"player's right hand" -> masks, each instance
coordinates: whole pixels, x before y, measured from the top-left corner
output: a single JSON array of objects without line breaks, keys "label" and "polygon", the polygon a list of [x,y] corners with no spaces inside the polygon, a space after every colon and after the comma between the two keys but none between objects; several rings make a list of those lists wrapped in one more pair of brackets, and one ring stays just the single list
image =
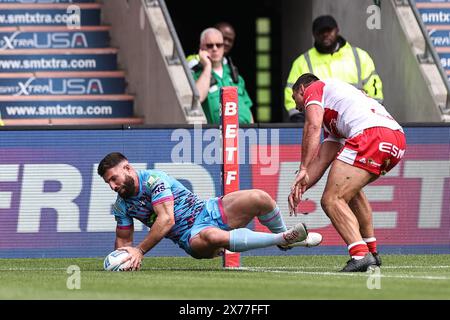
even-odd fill
[{"label": "player's right hand", "polygon": [[290,215],[297,215],[296,209],[301,200],[302,195],[305,191],[306,193],[307,186],[309,182],[309,177],[307,173],[306,169],[301,169],[296,176],[294,182],[291,187],[291,192],[288,198]]},{"label": "player's right hand", "polygon": [[127,261],[130,260],[130,266],[128,270],[129,271],[138,271],[141,267],[143,256],[142,252],[137,248],[133,247],[123,247],[116,249],[118,250],[122,250],[127,251],[130,255],[122,261],[122,263]]}]

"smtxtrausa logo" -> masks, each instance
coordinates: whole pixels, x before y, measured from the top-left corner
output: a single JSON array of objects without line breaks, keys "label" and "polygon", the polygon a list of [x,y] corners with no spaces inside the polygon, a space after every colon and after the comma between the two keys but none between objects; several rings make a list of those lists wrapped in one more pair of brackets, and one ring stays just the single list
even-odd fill
[{"label": "smtxtrausa logo", "polygon": [[18,31],[16,33],[3,35],[0,39],[0,50],[29,49],[45,49],[52,48],[56,49],[77,48],[88,48],[89,46],[88,41],[85,34],[80,32],[65,32],[43,33],[34,32],[32,33],[25,33]]},{"label": "smtxtrausa logo", "polygon": [[[24,82],[20,81],[17,86],[3,87],[0,86],[0,93],[4,92],[8,92],[17,96],[22,96],[46,94],[51,95],[73,95],[96,94],[103,94],[104,91],[101,79],[88,79],[82,78],[64,79],[66,78],[37,79],[33,77]],[[39,84],[34,82],[39,81]]]}]

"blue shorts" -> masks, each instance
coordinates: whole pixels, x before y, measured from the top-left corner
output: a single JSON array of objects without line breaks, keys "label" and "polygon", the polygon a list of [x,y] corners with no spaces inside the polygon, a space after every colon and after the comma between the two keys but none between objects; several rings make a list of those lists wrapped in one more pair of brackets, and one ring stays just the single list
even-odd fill
[{"label": "blue shorts", "polygon": [[192,250],[190,246],[190,240],[203,230],[212,227],[227,231],[231,229],[229,227],[227,224],[226,217],[224,214],[222,203],[222,197],[218,198],[212,198],[206,201],[205,205],[203,209],[198,215],[195,220],[195,221],[190,230],[187,230],[181,237],[178,242],[179,246],[185,250],[188,254],[192,256]]}]

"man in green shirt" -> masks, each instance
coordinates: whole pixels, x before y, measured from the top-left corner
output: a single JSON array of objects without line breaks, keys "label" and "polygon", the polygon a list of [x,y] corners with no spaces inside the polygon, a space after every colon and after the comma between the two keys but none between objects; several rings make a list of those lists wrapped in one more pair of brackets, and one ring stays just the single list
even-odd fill
[{"label": "man in green shirt", "polygon": [[200,49],[198,55],[198,61],[189,61],[200,97],[200,101],[209,124],[219,124],[220,120],[220,89],[225,86],[233,86],[238,88],[239,124],[246,124],[253,123],[253,117],[251,112],[252,102],[245,88],[245,82],[240,75],[233,75],[233,70],[231,70],[230,65],[224,63],[224,42],[222,33],[218,29],[212,28],[208,28],[201,33],[200,40]]}]

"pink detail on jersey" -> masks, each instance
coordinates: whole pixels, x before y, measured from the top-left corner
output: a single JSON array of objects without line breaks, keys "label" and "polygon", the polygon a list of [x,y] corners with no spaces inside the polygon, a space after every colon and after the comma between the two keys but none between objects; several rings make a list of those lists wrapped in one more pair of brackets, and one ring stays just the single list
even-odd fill
[{"label": "pink detail on jersey", "polygon": [[127,226],[117,226],[116,228],[120,230],[127,230],[131,229],[131,225]]},{"label": "pink detail on jersey", "polygon": [[221,215],[222,221],[225,223],[223,224],[227,224],[227,216],[225,214],[222,201],[222,197],[221,196],[218,200],[218,201],[219,210]]},{"label": "pink detail on jersey", "polygon": [[154,206],[164,202],[170,201],[174,200],[174,197],[172,196],[167,196],[152,202],[152,206]]}]

